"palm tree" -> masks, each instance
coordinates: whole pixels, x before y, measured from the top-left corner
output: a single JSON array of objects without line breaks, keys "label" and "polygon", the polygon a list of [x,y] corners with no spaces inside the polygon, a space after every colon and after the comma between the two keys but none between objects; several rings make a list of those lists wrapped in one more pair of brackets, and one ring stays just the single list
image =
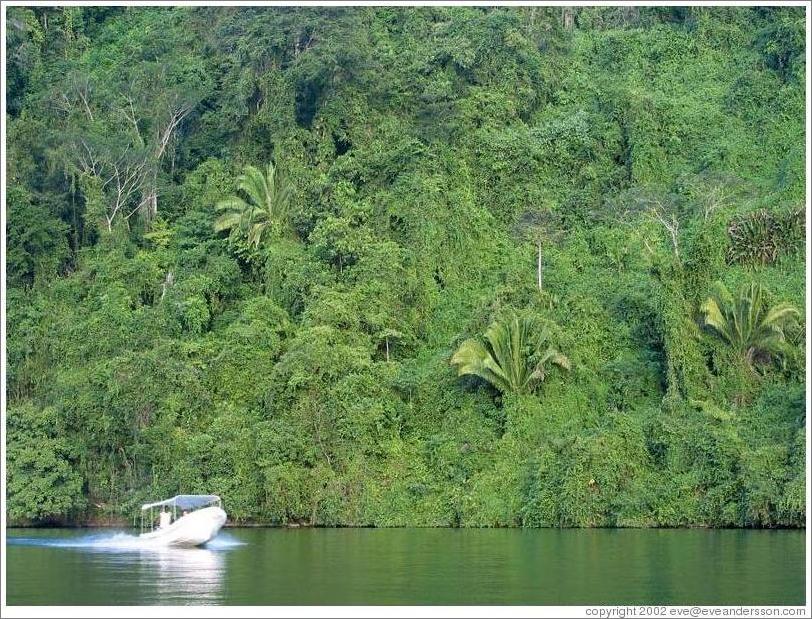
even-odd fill
[{"label": "palm tree", "polygon": [[701,306],[705,325],[709,327],[723,340],[736,350],[751,369],[754,363],[759,361],[766,362],[775,354],[782,352],[785,344],[785,327],[793,324],[800,315],[799,310],[787,303],[781,303],[769,308],[764,301],[762,288],[757,282],[741,287],[736,300],[721,282],[717,282],[712,294]]},{"label": "palm tree", "polygon": [[452,365],[458,366],[458,375],[476,375],[490,383],[501,392],[530,393],[536,385],[545,379],[548,365],[552,363],[566,369],[570,369],[569,359],[549,344],[549,331],[545,328],[539,329],[536,321],[528,317],[522,317],[512,314],[505,321],[492,323],[485,333],[485,344],[473,338],[463,342],[450,361]]},{"label": "palm tree", "polygon": [[238,189],[247,199],[236,195],[219,202],[215,208],[221,213],[214,225],[215,231],[237,230],[246,237],[249,244],[258,247],[267,234],[278,235],[290,230],[291,199],[292,193],[290,184],[279,174],[273,164],[269,163],[265,174],[252,165],[245,166],[243,173],[238,179]]}]

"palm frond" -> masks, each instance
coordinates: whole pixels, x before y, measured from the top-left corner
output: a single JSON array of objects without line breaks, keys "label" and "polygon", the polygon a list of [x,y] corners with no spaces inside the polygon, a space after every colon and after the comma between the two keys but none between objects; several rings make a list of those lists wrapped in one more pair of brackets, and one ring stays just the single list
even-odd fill
[{"label": "palm frond", "polygon": [[741,354],[745,361],[750,365],[761,360],[768,360],[771,355],[780,354],[786,350],[784,328],[795,321],[800,315],[799,311],[790,304],[782,303],[768,308],[764,298],[764,291],[758,283],[753,282],[742,286],[735,299],[722,283],[716,283],[711,294],[702,304],[700,310],[704,317],[704,324]]},{"label": "palm frond", "polygon": [[238,187],[249,199],[253,206],[264,209],[267,198],[267,182],[261,171],[253,166],[249,165],[244,168],[243,174],[238,178]]},{"label": "palm frond", "polygon": [[290,215],[293,192],[291,186],[274,165],[270,162],[264,170],[251,165],[246,165],[238,179],[238,190],[244,197],[237,195],[224,199],[216,204],[216,211],[225,213],[215,223],[214,227],[217,232],[238,229],[244,235],[249,244],[258,247],[265,238],[276,236],[283,231],[292,229]]},{"label": "palm frond", "polygon": [[470,339],[463,342],[450,361],[452,365],[458,366],[458,376],[469,375],[475,375],[492,384],[499,389],[504,391],[509,389],[509,385],[498,365],[494,363],[490,353],[481,343],[474,339]]},{"label": "palm frond", "polygon": [[[541,355],[541,347],[549,340],[549,333],[544,329],[540,329],[532,317],[510,314],[501,321],[495,321],[489,326],[484,335],[484,343],[473,339],[465,340],[451,359],[452,365],[458,366],[458,375],[473,374],[487,381],[502,392],[527,393],[546,377],[546,365],[553,363],[565,369],[570,369],[569,359],[550,345]],[[531,359],[539,359],[533,367]]]},{"label": "palm frond", "polygon": [[216,204],[215,208],[217,211],[228,210],[242,211],[251,207],[241,197],[233,196],[222,200]]},{"label": "palm frond", "polygon": [[230,212],[222,215],[215,220],[214,225],[214,230],[217,232],[239,228],[241,223],[241,217],[240,213]]}]

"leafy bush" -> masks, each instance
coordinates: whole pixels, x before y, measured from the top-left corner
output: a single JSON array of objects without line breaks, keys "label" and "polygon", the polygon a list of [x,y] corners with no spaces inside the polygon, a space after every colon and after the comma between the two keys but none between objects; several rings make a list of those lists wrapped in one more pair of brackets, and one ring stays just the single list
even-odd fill
[{"label": "leafy bush", "polygon": [[803,246],[804,241],[805,219],[803,209],[795,209],[773,212],[762,209],[733,219],[727,228],[731,243],[728,252],[729,262],[747,263],[765,265],[775,262],[782,256],[799,251]]}]

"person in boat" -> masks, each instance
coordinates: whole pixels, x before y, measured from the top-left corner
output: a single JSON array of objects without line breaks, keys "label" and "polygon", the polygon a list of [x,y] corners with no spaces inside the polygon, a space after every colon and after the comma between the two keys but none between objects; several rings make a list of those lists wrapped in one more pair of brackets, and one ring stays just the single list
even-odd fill
[{"label": "person in boat", "polygon": [[171,523],[171,513],[164,507],[163,511],[160,513],[159,528],[163,528],[168,527]]}]

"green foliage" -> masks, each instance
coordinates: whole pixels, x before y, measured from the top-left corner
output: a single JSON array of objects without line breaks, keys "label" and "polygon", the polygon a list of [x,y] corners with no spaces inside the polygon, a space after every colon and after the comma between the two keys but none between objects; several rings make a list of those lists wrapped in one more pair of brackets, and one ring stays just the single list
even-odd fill
[{"label": "green foliage", "polygon": [[589,527],[594,526],[649,526],[653,523],[645,505],[646,482],[651,464],[640,426],[632,419],[619,415],[605,420],[605,427],[546,443],[536,459],[530,460],[522,491],[523,502],[520,511],[523,526]]},{"label": "green foliage", "polygon": [[485,380],[502,392],[517,393],[526,393],[531,391],[545,379],[548,365],[553,364],[568,370],[570,366],[569,359],[549,344],[550,332],[531,317],[514,315],[491,324],[485,333],[486,345],[472,339],[464,341],[451,359],[452,365],[458,366],[458,375],[475,375]]},{"label": "green foliage", "polygon": [[291,188],[287,180],[281,177],[273,164],[269,163],[264,173],[254,166],[246,166],[242,175],[238,178],[237,187],[246,196],[247,200],[237,196],[225,199],[217,204],[216,209],[221,213],[214,225],[216,231],[236,231],[245,238],[248,244],[257,247],[262,243],[264,237],[273,237],[282,235],[285,231],[290,229],[291,219]]},{"label": "green foliage", "polygon": [[209,374],[213,393],[217,397],[236,404],[256,407],[263,397],[272,379],[274,364],[281,352],[285,336],[291,331],[292,326],[286,313],[269,299],[261,297],[252,297],[238,311],[236,319],[225,328],[222,334],[212,341],[211,357],[206,363],[211,369]]},{"label": "green foliage", "polygon": [[767,65],[772,69],[778,72],[785,80],[794,75],[799,80],[804,64],[804,21],[797,13],[790,11],[779,11],[775,20],[760,31],[757,38],[757,45]]},{"label": "green foliage", "polygon": [[54,217],[44,205],[34,205],[22,187],[10,187],[7,194],[8,216],[6,230],[7,256],[7,275],[10,285],[31,286],[37,277],[45,279],[56,276],[69,258],[68,235],[68,226],[58,218]]},{"label": "green foliage", "polygon": [[714,292],[701,306],[705,325],[709,327],[738,353],[746,363],[752,367],[756,363],[770,361],[772,356],[782,353],[786,342],[785,329],[796,321],[800,314],[794,307],[786,303],[768,306],[765,301],[762,287],[755,282],[741,288],[735,299],[721,282],[717,282]]},{"label": "green foliage", "polygon": [[773,212],[762,209],[736,218],[729,224],[730,247],[728,251],[729,262],[750,263],[764,265],[774,262],[782,255],[794,253],[802,248],[804,243],[805,216],[804,209],[794,209],[781,212]]},{"label": "green foliage", "polygon": [[37,410],[29,403],[8,409],[7,423],[10,439],[8,443],[7,462],[9,473],[7,484],[9,506],[8,515],[11,519],[27,521],[41,521],[79,515],[86,503],[83,493],[83,478],[75,466],[76,448],[67,437],[61,435],[54,409]]},{"label": "green foliage", "polygon": [[[7,279],[8,513],[11,523],[130,521],[139,502],[182,492],[217,492],[235,522],[342,526],[805,526],[805,326],[788,322],[805,300],[804,228],[805,158],[804,10],[796,7],[355,7],[350,8],[94,7],[9,7],[7,25]],[[745,292],[704,303],[716,280]]]}]

